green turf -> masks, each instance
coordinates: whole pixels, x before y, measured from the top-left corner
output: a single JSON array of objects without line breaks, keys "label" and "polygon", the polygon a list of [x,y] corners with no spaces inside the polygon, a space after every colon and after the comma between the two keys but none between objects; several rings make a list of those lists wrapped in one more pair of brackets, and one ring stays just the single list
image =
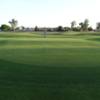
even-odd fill
[{"label": "green turf", "polygon": [[47,38],[43,38],[43,35],[40,33],[0,33],[0,100],[99,100],[100,98],[100,42],[100,38],[99,33],[94,34],[92,33],[82,34],[84,33],[64,33],[53,35],[48,34]]}]

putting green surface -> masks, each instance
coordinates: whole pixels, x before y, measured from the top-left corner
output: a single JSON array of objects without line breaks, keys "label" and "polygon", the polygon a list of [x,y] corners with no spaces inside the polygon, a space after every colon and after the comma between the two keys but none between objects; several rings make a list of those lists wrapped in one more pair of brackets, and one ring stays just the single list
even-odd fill
[{"label": "putting green surface", "polygon": [[0,100],[99,100],[100,98],[100,40],[100,36],[97,34],[93,34],[87,33],[89,34],[73,33],[65,33],[58,35],[48,35],[47,38],[43,38],[43,35],[40,33],[0,33]]}]

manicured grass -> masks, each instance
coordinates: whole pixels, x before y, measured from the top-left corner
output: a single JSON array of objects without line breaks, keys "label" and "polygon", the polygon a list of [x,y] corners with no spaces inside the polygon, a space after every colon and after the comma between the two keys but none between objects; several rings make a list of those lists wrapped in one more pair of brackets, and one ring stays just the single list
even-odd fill
[{"label": "manicured grass", "polygon": [[100,42],[95,39],[99,40],[100,36],[99,36],[92,34],[90,35],[86,34],[81,36],[81,33],[66,33],[59,35],[48,35],[47,38],[43,38],[43,36],[39,33],[1,33],[0,36],[0,100],[99,100],[100,98]]}]

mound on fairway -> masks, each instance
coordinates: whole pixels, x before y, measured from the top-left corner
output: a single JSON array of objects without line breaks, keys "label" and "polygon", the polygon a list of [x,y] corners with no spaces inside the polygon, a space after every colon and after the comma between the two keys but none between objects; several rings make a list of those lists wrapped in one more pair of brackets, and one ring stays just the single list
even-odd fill
[{"label": "mound on fairway", "polygon": [[39,33],[0,33],[0,100],[98,100],[100,97],[100,42],[98,41],[94,41],[93,38],[100,38],[100,36],[86,34],[81,36],[76,34],[78,33],[74,33],[70,34],[66,33],[59,35],[47,35],[47,38],[43,38],[43,35]]}]

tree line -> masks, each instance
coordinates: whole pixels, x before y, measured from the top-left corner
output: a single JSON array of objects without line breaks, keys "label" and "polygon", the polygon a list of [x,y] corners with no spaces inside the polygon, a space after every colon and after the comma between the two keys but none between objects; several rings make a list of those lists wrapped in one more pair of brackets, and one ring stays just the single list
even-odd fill
[{"label": "tree line", "polygon": [[26,28],[24,26],[18,27],[18,21],[14,19],[13,19],[7,23],[11,24],[10,25],[2,24],[0,28],[1,31],[47,31],[52,32],[57,31],[58,32],[69,31],[73,31],[77,32],[80,31],[78,32],[83,31],[85,32],[90,31],[100,31],[100,22],[96,23],[96,29],[93,29],[93,28],[89,26],[89,21],[90,20],[86,19],[82,22],[78,23],[78,27],[77,24],[77,22],[75,21],[73,21],[69,24],[71,24],[70,27],[66,27],[60,26],[53,28],[39,27],[37,26],[33,28],[28,28],[30,27]]}]

